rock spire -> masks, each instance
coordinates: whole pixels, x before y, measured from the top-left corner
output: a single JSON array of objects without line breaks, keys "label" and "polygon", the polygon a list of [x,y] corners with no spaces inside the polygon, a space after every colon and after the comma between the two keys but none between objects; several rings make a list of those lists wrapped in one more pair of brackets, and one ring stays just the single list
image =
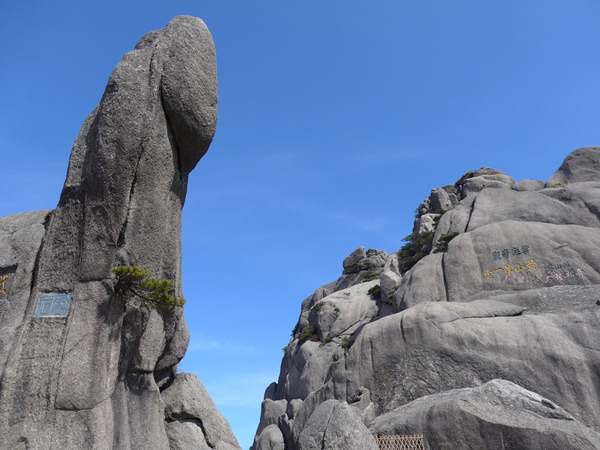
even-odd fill
[{"label": "rock spire", "polygon": [[173,312],[154,309],[138,300],[126,300],[115,290],[111,269],[117,266],[137,266],[149,271],[156,278],[172,281],[175,295],[182,298],[181,269],[181,212],[185,200],[188,175],[208,149],[216,128],[218,95],[215,49],[210,33],[202,20],[184,15],[173,19],[165,28],[144,35],[133,51],[126,54],[112,73],[100,103],[86,119],[74,144],[62,194],[55,210],[20,214],[0,219],[0,271],[4,279],[0,325],[0,440],[3,448],[191,448],[240,448],[227,423],[220,415],[199,380],[193,375],[176,373],[176,366],[187,350],[189,332],[180,307]]}]

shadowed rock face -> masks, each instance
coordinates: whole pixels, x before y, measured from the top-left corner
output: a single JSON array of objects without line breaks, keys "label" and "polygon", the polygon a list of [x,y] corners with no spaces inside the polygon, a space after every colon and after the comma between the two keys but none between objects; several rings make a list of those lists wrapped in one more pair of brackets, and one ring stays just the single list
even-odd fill
[{"label": "shadowed rock face", "polygon": [[[528,179],[518,183],[503,172],[487,168],[468,172],[454,184],[433,189],[430,196],[419,207],[414,232],[429,232],[432,239],[432,252],[403,274],[402,254],[360,248],[345,259],[341,278],[318,289],[302,303],[300,318],[284,354],[278,382],[268,386],[253,449],[276,448],[282,441],[287,448],[305,448],[306,442],[314,442],[313,448],[326,448],[327,425],[322,424],[324,412],[346,404],[367,428],[357,427],[349,417],[343,421],[347,426],[336,434],[348,436],[363,449],[372,435],[423,434],[430,448],[556,448],[567,449],[600,448],[600,168],[600,152],[596,146],[574,150],[547,183]],[[319,340],[300,339],[307,326]]]},{"label": "shadowed rock face", "polygon": [[[181,281],[181,213],[186,193],[188,175],[208,149],[216,128],[218,95],[215,52],[211,34],[200,19],[182,16],[174,18],[164,29],[145,34],[133,51],[126,54],[111,75],[100,103],[86,119],[73,147],[65,183],[57,208],[49,217],[43,212],[27,213],[0,219],[1,275],[8,274],[0,322],[0,367],[2,371],[0,398],[0,440],[5,448],[177,448],[182,428],[173,424],[181,419],[201,448],[209,438],[211,447],[234,448],[238,445],[225,421],[216,432],[203,427],[203,422],[218,413],[198,379],[174,374],[174,367],[184,356],[190,336],[180,307],[172,313],[151,309],[140,303],[126,302],[114,292],[111,269],[118,265],[139,266],[150,271],[153,277],[172,280],[178,297],[183,297]],[[33,317],[40,295],[70,293],[70,305],[64,316]],[[177,397],[193,391],[195,405]],[[165,416],[165,409],[178,412]]]}]

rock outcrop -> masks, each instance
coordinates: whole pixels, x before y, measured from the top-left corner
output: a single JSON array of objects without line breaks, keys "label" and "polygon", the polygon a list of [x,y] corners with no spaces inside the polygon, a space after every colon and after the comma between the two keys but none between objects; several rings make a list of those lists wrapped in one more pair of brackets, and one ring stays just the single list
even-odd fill
[{"label": "rock outcrop", "polygon": [[240,448],[226,421],[221,417],[199,379],[187,374],[176,374],[175,366],[184,357],[190,335],[180,307],[172,311],[155,309],[136,299],[126,300],[116,289],[111,269],[117,266],[136,266],[147,270],[156,278],[172,281],[177,297],[183,297],[181,278],[181,213],[186,194],[188,174],[207,151],[216,128],[218,94],[214,43],[203,21],[183,16],[173,19],[164,29],[145,34],[132,52],[126,54],[111,75],[101,101],[85,121],[73,148],[64,187],[56,210],[25,213],[0,219],[0,373],[0,440],[2,448]]},{"label": "rock outcrop", "polygon": [[[506,448],[567,449],[600,448],[600,186],[600,147],[587,147],[573,151],[548,182],[530,180],[516,181],[502,172],[487,168],[467,172],[454,184],[436,188],[418,208],[413,232],[405,247],[395,253],[359,248],[344,260],[342,277],[320,288],[302,302],[300,318],[285,352],[278,381],[267,388],[253,449],[284,448],[328,448],[326,438],[335,411],[344,411],[345,419],[336,421],[336,434],[346,436],[339,448],[369,448],[374,436],[422,434],[429,448]],[[364,427],[355,424],[358,417]]]}]

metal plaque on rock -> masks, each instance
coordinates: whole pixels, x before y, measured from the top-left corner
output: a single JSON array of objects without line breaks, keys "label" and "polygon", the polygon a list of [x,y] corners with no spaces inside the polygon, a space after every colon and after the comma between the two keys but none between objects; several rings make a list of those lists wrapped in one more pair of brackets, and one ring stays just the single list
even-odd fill
[{"label": "metal plaque on rock", "polygon": [[36,317],[64,317],[68,314],[71,298],[71,293],[67,293],[63,294],[59,294],[39,295],[36,309],[33,316]]}]

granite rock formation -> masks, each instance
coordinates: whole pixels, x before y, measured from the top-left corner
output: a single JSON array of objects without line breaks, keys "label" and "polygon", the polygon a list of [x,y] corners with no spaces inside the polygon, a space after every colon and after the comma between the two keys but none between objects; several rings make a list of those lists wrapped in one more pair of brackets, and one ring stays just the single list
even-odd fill
[{"label": "granite rock formation", "polygon": [[135,299],[125,300],[115,289],[111,269],[117,266],[140,266],[157,278],[173,281],[176,295],[183,297],[181,278],[181,216],[189,174],[208,149],[216,127],[218,95],[215,52],[211,34],[201,20],[180,15],[163,29],[145,34],[132,52],[126,54],[112,73],[100,103],[87,118],[74,144],[64,187],[56,210],[24,213],[0,219],[0,441],[2,448],[219,448],[240,448],[228,425],[220,415],[200,381],[192,375],[177,373],[175,367],[186,351],[190,335],[180,307],[171,312],[154,309]]},{"label": "granite rock formation", "polygon": [[[600,147],[586,147],[573,151],[546,183],[534,179],[517,182],[505,173],[487,168],[467,172],[456,183],[433,189],[430,196],[419,205],[412,235],[404,248],[394,253],[359,248],[344,260],[342,277],[320,288],[302,302],[300,317],[283,357],[279,380],[267,388],[253,448],[327,449],[327,435],[346,436],[337,449],[372,448],[374,436],[422,434],[429,448],[498,449],[502,448],[565,449],[600,448],[600,192]],[[343,420],[334,420],[335,412],[346,415]]]}]

